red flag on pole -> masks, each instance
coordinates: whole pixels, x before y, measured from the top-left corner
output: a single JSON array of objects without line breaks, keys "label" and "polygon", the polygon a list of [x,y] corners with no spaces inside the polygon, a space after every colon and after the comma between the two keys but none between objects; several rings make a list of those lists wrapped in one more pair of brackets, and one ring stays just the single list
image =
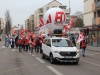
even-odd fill
[{"label": "red flag on pole", "polygon": [[15,29],[14,32],[15,35],[17,33]]}]

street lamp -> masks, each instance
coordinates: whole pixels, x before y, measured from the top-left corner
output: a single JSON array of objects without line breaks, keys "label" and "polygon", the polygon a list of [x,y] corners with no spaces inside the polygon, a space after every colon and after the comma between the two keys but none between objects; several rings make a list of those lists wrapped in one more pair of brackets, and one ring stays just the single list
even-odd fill
[{"label": "street lamp", "polygon": [[[70,22],[70,0],[69,1],[69,24]],[[70,34],[70,29],[69,31],[69,36]]]},{"label": "street lamp", "polygon": [[19,23],[18,25],[18,36],[19,34]]}]

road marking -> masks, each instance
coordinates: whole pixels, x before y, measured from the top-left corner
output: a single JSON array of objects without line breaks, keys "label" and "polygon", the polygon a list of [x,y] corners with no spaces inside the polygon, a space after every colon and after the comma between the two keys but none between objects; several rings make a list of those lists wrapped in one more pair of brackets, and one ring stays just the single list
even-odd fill
[{"label": "road marking", "polygon": [[82,59],[79,60],[89,63],[90,64],[96,65],[94,66],[99,66],[100,68],[100,65],[95,63],[90,62]]},{"label": "road marking", "polygon": [[30,52],[29,54],[31,54]]},{"label": "road marking", "polygon": [[35,58],[42,63],[46,63],[44,61],[37,57]]},{"label": "road marking", "polygon": [[0,48],[1,50],[1,46]]},{"label": "road marking", "polygon": [[4,46],[2,46],[2,48],[7,48]]},{"label": "road marking", "polygon": [[33,53],[32,56],[35,56]]},{"label": "road marking", "polygon": [[14,49],[12,49],[12,51],[17,51]]},{"label": "road marking", "polygon": [[48,68],[56,74],[59,75],[64,75],[58,71],[51,66],[47,66],[47,68]]}]

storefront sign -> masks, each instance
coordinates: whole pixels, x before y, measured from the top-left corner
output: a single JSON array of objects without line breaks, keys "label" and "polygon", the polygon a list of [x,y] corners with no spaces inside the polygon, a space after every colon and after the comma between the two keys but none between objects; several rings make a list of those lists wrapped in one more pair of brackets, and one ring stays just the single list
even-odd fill
[{"label": "storefront sign", "polygon": [[93,26],[94,30],[95,29],[99,28],[97,26]]}]

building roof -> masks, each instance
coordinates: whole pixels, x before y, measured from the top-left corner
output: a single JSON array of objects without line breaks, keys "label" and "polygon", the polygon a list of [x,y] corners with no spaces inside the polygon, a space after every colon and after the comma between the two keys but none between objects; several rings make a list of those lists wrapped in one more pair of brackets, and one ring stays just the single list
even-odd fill
[{"label": "building roof", "polygon": [[15,27],[11,27],[14,28],[19,28],[17,26],[13,26]]},{"label": "building roof", "polygon": [[47,4],[48,6],[49,4],[54,2],[55,1],[62,5],[61,3],[56,0],[54,0]]}]

